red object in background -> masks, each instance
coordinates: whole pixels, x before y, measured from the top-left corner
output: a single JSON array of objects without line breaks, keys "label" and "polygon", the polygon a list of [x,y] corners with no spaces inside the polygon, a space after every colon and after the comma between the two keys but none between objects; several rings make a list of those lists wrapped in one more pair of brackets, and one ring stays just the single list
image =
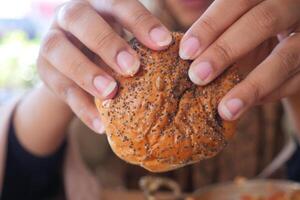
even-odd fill
[{"label": "red object in background", "polygon": [[67,0],[33,0],[31,3],[31,5],[33,13],[35,13],[41,16],[42,18],[47,19],[51,18],[54,14],[57,7],[66,1]]},{"label": "red object in background", "polygon": [[44,4],[42,3],[38,5],[37,6],[39,11],[41,11],[39,12],[45,16],[43,17],[50,18],[53,14],[55,9],[54,9],[53,5],[45,3]]}]

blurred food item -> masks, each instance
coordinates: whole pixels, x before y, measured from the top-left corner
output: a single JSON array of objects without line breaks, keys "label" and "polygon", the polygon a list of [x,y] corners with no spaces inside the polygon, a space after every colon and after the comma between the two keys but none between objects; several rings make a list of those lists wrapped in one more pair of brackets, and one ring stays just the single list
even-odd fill
[{"label": "blurred food item", "polygon": [[274,192],[273,194],[262,196],[257,196],[254,194],[250,195],[250,194],[243,195],[240,199],[241,200],[300,200],[300,190],[293,192],[290,194],[283,191]]},{"label": "blurred food item", "polygon": [[185,194],[181,193],[178,183],[171,179],[163,177],[151,176],[145,176],[140,179],[140,187],[144,194],[146,200],[152,200],[300,200],[300,184],[294,182],[283,180],[270,180],[266,179],[248,180],[244,179],[242,182],[236,181],[227,183],[223,183],[204,187],[196,191],[192,194]]},{"label": "blurred food item", "polygon": [[244,184],[247,180],[247,178],[241,176],[237,176],[234,180],[234,183],[238,185],[239,184]]},{"label": "blurred food item", "polygon": [[218,199],[227,200],[300,200],[300,184],[294,182],[283,180],[269,180],[265,179],[259,180],[246,180],[242,182],[237,182],[218,184],[213,186],[209,186],[196,191],[195,195],[196,199],[194,200],[220,200]]},{"label": "blurred food item", "polygon": [[142,177],[139,182],[140,187],[143,192],[145,196],[146,200],[157,200],[156,194],[160,192],[161,189],[170,190],[170,194],[169,197],[165,197],[167,198],[181,199],[182,195],[182,194],[181,190],[179,186],[174,180],[167,178],[163,177],[145,176],[146,177]]},{"label": "blurred food item", "polygon": [[105,125],[109,142],[114,152],[121,158],[130,163],[139,165],[153,172],[161,172],[174,169],[212,157],[219,153],[226,145],[228,140],[234,135],[236,122],[225,122],[219,117],[217,109],[219,101],[231,88],[237,84],[239,79],[236,70],[231,68],[225,72],[210,84],[204,87],[197,86],[190,81],[188,77],[188,70],[191,62],[180,59],[178,53],[180,40],[182,37],[182,33],[173,33],[174,42],[168,49],[161,51],[154,51],[145,47],[135,39],[131,41],[131,45],[137,52],[141,59],[141,68],[136,76],[127,78],[116,74],[113,75],[119,83],[119,91],[116,97],[112,100],[101,101],[96,99],[96,102],[101,118]]},{"label": "blurred food item", "polygon": [[300,189],[292,193],[291,198],[291,200],[300,200]]}]

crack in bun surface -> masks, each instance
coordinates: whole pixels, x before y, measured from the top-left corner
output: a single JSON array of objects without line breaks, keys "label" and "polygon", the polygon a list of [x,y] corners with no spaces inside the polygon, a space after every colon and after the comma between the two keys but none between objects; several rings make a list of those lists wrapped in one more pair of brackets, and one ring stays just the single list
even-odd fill
[{"label": "crack in bun surface", "polygon": [[109,143],[113,151],[122,159],[130,163],[142,166],[148,170],[154,172],[162,172],[171,170],[212,157],[219,153],[226,145],[229,139],[234,135],[236,122],[227,122],[222,120],[217,111],[218,104],[221,99],[232,87],[238,83],[239,79],[235,69],[230,68],[210,84],[203,87],[193,84],[188,77],[188,70],[191,62],[182,60],[178,55],[180,39],[182,38],[182,33],[173,33],[173,43],[168,49],[161,51],[154,51],[145,47],[135,39],[130,42],[132,47],[136,50],[141,60],[141,67],[139,72],[133,77],[123,77],[115,73],[113,75],[119,84],[119,89],[118,93],[114,99],[103,101],[96,99],[96,104],[103,122],[104,122]]}]

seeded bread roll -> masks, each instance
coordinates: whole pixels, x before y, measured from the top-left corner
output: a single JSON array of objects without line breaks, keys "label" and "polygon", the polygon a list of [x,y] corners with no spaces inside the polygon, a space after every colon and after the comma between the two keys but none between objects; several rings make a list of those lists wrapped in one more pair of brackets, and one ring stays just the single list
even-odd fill
[{"label": "seeded bread roll", "polygon": [[154,51],[145,47],[135,39],[131,40],[131,45],[139,54],[141,61],[141,70],[133,77],[127,78],[114,74],[115,79],[119,82],[119,90],[117,96],[112,100],[101,101],[96,99],[96,103],[100,116],[106,127],[106,131],[109,143],[114,152],[122,159],[130,163],[142,166],[148,170],[154,172],[162,172],[171,170],[215,156],[218,153],[225,147],[227,142],[233,135],[235,131],[235,122],[226,122],[221,119],[218,114],[217,109],[218,104],[221,99],[238,81],[238,76],[236,72],[233,68],[229,69],[213,82],[205,87],[197,86],[190,81],[188,77],[188,69],[191,62],[182,60],[178,55],[179,47],[179,42],[182,37],[182,33],[173,33],[174,42],[167,50],[161,51]]}]

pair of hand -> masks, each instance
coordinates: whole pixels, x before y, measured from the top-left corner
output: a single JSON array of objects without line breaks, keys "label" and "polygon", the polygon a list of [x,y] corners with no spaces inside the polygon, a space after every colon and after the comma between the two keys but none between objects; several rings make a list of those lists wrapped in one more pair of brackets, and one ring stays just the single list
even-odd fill
[{"label": "pair of hand", "polygon": [[[215,0],[205,13],[194,24],[187,32],[182,40],[179,53],[182,58],[194,60],[189,71],[189,77],[195,83],[201,85],[209,83],[233,63],[243,63],[243,59],[249,61],[249,53],[257,49],[260,45],[274,36],[278,35],[279,41],[262,62],[257,64],[257,59],[250,60],[254,68],[245,79],[228,93],[219,104],[219,113],[225,120],[235,120],[250,107],[265,100],[279,99],[294,94],[300,90],[300,0]],[[105,65],[125,76],[132,76],[138,71],[140,63],[137,54],[130,47],[122,37],[123,28],[129,30],[140,41],[149,48],[156,50],[164,49],[170,44],[172,39],[169,30],[145,8],[136,0],[92,0],[84,1],[76,0],[65,4],[60,8],[52,25],[42,44],[38,61],[38,70],[41,77],[51,90],[67,103],[77,116],[91,128],[99,133],[104,132],[104,127],[99,118],[93,101],[93,97],[105,99],[111,98],[117,93],[117,82],[101,67],[90,61],[95,55],[100,57]]]}]

